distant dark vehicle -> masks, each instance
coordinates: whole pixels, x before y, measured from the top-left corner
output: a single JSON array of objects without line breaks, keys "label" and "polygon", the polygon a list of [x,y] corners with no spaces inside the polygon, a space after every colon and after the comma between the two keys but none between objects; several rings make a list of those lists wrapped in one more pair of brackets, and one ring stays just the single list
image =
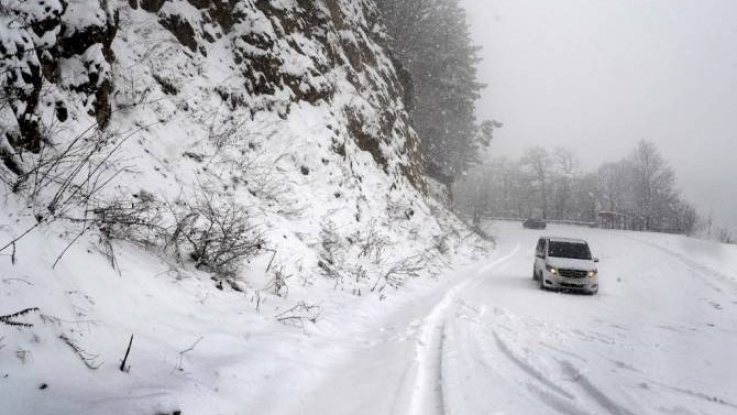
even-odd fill
[{"label": "distant dark vehicle", "polygon": [[536,229],[541,230],[546,229],[546,225],[547,226],[545,221],[541,219],[529,218],[523,222],[523,227],[526,229]]}]

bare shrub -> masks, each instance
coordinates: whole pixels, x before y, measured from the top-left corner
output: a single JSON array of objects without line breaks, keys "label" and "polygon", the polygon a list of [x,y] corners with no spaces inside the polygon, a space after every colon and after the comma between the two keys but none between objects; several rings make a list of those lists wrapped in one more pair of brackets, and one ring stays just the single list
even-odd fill
[{"label": "bare shrub", "polygon": [[218,152],[225,147],[234,145],[243,139],[242,135],[247,122],[250,122],[250,118],[245,116],[236,116],[232,113],[221,116],[221,112],[223,104],[212,114],[210,114],[201,121],[208,122],[208,140],[214,145]]},{"label": "bare shrub", "polygon": [[365,237],[361,237],[361,234],[357,235],[356,240],[358,246],[360,250],[358,256],[369,258],[376,264],[382,263],[384,254],[387,248],[392,245],[392,240],[387,236],[378,231],[373,225],[371,231]]},{"label": "bare shrub", "polygon": [[230,140],[217,149],[223,164],[230,166],[234,174],[232,178],[234,186],[245,185],[251,195],[266,201],[274,202],[270,204],[278,214],[290,217],[300,217],[304,214],[305,206],[305,201],[295,197],[292,188],[294,181],[285,172],[283,160],[293,156],[290,149],[280,150],[264,146],[260,141],[270,141],[276,134],[276,129],[246,133],[240,132],[236,135],[228,135],[227,131],[222,134]]},{"label": "bare shrub", "polygon": [[289,288],[287,284],[287,280],[292,276],[288,275],[284,272],[282,266],[274,271],[274,276],[269,282],[265,288],[267,290],[273,290],[274,294],[280,297],[286,297],[289,292]]},{"label": "bare shrub", "polygon": [[428,262],[424,255],[418,255],[416,256],[404,258],[394,263],[387,269],[378,276],[371,290],[373,292],[382,292],[388,286],[394,288],[398,288],[404,285],[408,278],[420,276],[419,274],[426,266]]},{"label": "bare shrub", "polygon": [[318,305],[310,305],[300,301],[297,305],[275,316],[278,321],[285,324],[295,326],[304,329],[305,325],[305,322],[317,323],[321,315],[321,307]]},{"label": "bare shrub", "polygon": [[150,98],[154,91],[153,86],[147,83],[142,82],[142,77],[130,72],[121,72],[117,74],[116,89],[113,95],[113,101],[116,107],[113,111],[128,111],[135,108],[145,108],[146,103],[155,102]]},{"label": "bare shrub", "polygon": [[243,261],[259,252],[265,246],[259,228],[248,215],[246,209],[231,198],[220,199],[212,192],[200,187],[197,194],[192,197],[192,201],[180,199],[172,203],[158,200],[148,192],[140,191],[136,201],[131,202],[118,198],[107,204],[97,206],[93,211],[96,215],[96,222],[105,237],[112,240],[124,240],[159,247],[163,250],[173,249],[178,262],[192,261],[196,268],[205,270],[230,280],[234,277]]},{"label": "bare shrub", "polygon": [[[29,200],[36,223],[24,231],[18,236],[0,247],[0,252],[10,247],[14,247],[16,242],[23,238],[39,226],[59,220],[65,220],[79,225],[79,233],[56,260],[55,265],[74,242],[90,229],[90,220],[86,216],[90,205],[101,191],[122,171],[114,157],[122,145],[133,133],[123,136],[113,133],[105,133],[96,129],[96,123],[72,139],[63,146],[58,147],[48,143],[41,147],[39,154],[29,154],[12,184],[12,192],[24,195]],[[74,212],[85,212],[85,217],[75,216]]]},{"label": "bare shrub", "polygon": [[143,189],[138,195],[137,200],[131,201],[121,197],[115,198],[103,203],[99,203],[92,211],[96,216],[95,222],[103,235],[109,239],[127,240],[154,246],[167,232],[164,215],[165,211],[161,203]]},{"label": "bare shrub", "polygon": [[342,270],[320,259],[317,264],[321,271],[323,275],[335,281],[334,288],[336,290],[343,285],[345,279]]},{"label": "bare shrub", "polygon": [[334,223],[329,221],[322,226],[320,233],[320,256],[324,262],[332,266],[336,265],[337,263],[342,262],[342,258],[345,251],[345,247]]},{"label": "bare shrub", "polygon": [[25,172],[18,176],[13,185],[13,192],[18,193],[24,192],[35,206],[47,211],[36,211],[37,215],[46,216],[47,214],[59,216],[67,207],[74,203],[85,205],[121,171],[114,162],[113,157],[130,135],[122,137],[112,133],[104,133],[95,129],[93,124],[89,129],[78,135],[62,148],[58,148],[49,144],[43,147],[38,155],[27,162]]},{"label": "bare shrub", "polygon": [[[418,276],[420,271],[424,269],[428,262],[424,253],[405,258],[392,262],[388,253],[395,242],[378,227],[374,226],[367,232],[357,231],[345,238],[341,238],[333,222],[327,222],[321,231],[320,250],[320,260],[317,265],[325,276],[335,281],[335,289],[343,289],[345,284],[351,285],[350,292],[354,295],[359,296],[363,294],[361,287],[368,284],[372,292],[381,292],[387,287],[398,288],[404,284],[408,278]],[[372,265],[367,264],[362,258],[368,259]],[[354,260],[346,260],[346,258],[354,258]]]},{"label": "bare shrub", "polygon": [[203,191],[196,196],[193,204],[184,204],[184,215],[177,222],[176,228],[170,240],[178,246],[185,245],[189,247],[188,254],[190,259],[194,261],[196,268],[204,268],[224,277],[232,277],[236,272],[241,262],[261,250],[264,244],[257,225],[254,225],[242,206],[229,199],[222,201],[217,201],[209,192]]}]

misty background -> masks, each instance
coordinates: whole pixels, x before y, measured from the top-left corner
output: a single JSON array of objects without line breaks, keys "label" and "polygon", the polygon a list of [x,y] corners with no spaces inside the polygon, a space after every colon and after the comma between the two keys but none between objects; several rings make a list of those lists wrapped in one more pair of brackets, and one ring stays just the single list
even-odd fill
[{"label": "misty background", "polygon": [[737,136],[737,53],[737,2],[727,0],[662,2],[635,0],[610,1],[572,0],[550,2],[546,0],[461,0],[467,11],[474,41],[481,46],[478,78],[488,85],[477,105],[479,118],[497,119],[505,124],[495,132],[488,157],[507,156],[517,158],[529,147],[540,146],[550,149],[561,146],[574,150],[587,170],[626,157],[640,140],[653,141],[676,172],[678,182],[686,197],[705,215],[713,214],[714,220],[733,230],[737,230]]}]

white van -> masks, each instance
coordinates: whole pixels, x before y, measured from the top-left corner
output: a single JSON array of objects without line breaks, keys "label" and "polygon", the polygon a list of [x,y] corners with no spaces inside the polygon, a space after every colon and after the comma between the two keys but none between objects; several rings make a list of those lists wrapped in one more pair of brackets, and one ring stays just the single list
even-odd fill
[{"label": "white van", "polygon": [[577,239],[550,237],[542,237],[538,242],[533,272],[533,279],[539,282],[541,289],[557,289],[579,291],[595,295],[598,291],[598,272],[595,264],[600,260],[593,258],[587,242],[583,240]]}]

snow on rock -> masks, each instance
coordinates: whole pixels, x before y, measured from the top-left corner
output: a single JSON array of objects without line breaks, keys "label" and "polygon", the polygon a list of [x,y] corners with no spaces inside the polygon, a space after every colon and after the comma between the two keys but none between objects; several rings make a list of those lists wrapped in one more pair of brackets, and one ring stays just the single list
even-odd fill
[{"label": "snow on rock", "polygon": [[[16,321],[34,327],[0,325],[0,389],[13,392],[0,402],[0,413],[27,414],[84,413],[242,413],[242,408],[292,408],[299,404],[292,392],[316,380],[309,350],[327,349],[354,305],[366,310],[382,308],[412,277],[436,275],[450,262],[471,256],[476,237],[427,194],[417,136],[410,127],[376,7],[371,0],[275,1],[113,0],[10,1],[0,17],[0,74],[11,107],[0,109],[2,206],[0,242],[0,317],[31,308]],[[131,334],[134,338],[127,372],[118,370]],[[268,391],[280,391],[277,403]]]},{"label": "snow on rock", "polygon": [[[0,79],[12,111],[12,115],[4,107],[0,113],[0,125],[18,150],[26,150],[37,153],[49,136],[57,133],[53,127],[56,121],[65,122],[68,117],[68,107],[77,103],[59,100],[53,104],[56,112],[41,120],[42,104],[48,95],[57,96],[57,87],[82,95],[80,105],[104,129],[110,117],[109,94],[113,85],[109,69],[114,57],[110,47],[117,30],[117,14],[97,0],[74,1],[58,0],[35,0],[25,1],[13,0],[4,3],[0,40]],[[64,78],[70,74],[60,61],[65,59],[81,60],[85,70],[78,70],[72,75],[75,80],[69,81]],[[69,95],[69,100],[73,101],[77,94]]]}]

